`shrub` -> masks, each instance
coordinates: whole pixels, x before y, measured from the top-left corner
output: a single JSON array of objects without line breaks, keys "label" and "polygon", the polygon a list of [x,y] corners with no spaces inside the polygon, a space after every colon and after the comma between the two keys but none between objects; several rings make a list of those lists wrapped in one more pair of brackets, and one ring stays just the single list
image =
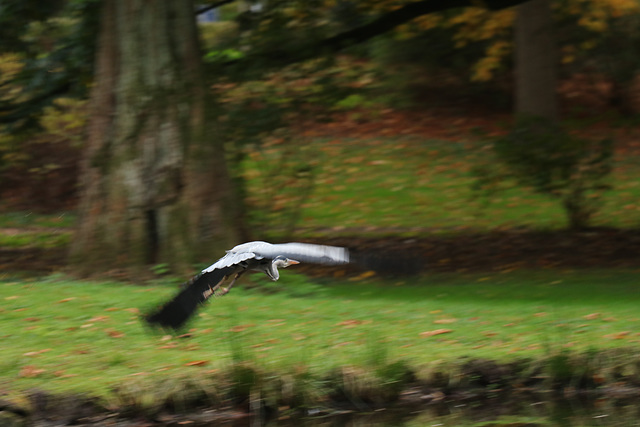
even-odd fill
[{"label": "shrub", "polygon": [[506,136],[495,139],[492,144],[493,161],[476,168],[476,189],[492,192],[505,187],[501,184],[506,180],[510,180],[517,185],[527,187],[538,193],[547,195],[560,201],[567,215],[570,229],[583,229],[588,227],[593,215],[599,209],[602,195],[609,187],[606,182],[612,168],[613,142],[609,139],[594,141],[577,137],[568,133],[559,126],[539,118],[521,118]]}]

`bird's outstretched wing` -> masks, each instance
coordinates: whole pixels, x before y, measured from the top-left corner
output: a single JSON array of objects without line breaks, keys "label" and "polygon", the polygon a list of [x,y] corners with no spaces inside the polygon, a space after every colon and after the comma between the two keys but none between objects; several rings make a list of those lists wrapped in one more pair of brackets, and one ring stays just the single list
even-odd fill
[{"label": "bird's outstretched wing", "polygon": [[299,261],[303,263],[323,264],[332,265],[349,263],[349,253],[348,249],[341,247],[301,243],[293,242],[295,243],[271,244],[262,245],[259,247],[251,249],[256,255],[256,257],[271,258],[278,256],[282,256]]},{"label": "bird's outstretched wing", "polygon": [[235,269],[232,265],[227,267],[213,270],[209,272],[202,272],[183,285],[183,289],[171,300],[162,306],[145,316],[145,320],[153,326],[177,330],[181,328],[197,309],[202,304],[213,294],[212,289],[229,275],[233,273]]},{"label": "bird's outstretched wing", "polygon": [[220,259],[210,266],[206,268],[202,271],[203,273],[212,272],[215,270],[223,269],[228,267],[237,265],[242,262],[254,258],[260,259],[261,257],[252,252],[238,252],[228,251],[226,255]]}]

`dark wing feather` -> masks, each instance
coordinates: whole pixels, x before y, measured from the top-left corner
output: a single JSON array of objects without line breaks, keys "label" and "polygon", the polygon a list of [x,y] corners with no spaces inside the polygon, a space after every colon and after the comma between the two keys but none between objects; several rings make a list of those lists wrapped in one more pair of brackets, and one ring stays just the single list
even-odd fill
[{"label": "dark wing feather", "polygon": [[183,288],[174,298],[145,317],[146,321],[153,326],[167,328],[180,329],[195,312],[199,306],[207,300],[211,295],[210,289],[214,287],[228,275],[233,274],[235,266],[215,270],[197,275],[184,285]]}]

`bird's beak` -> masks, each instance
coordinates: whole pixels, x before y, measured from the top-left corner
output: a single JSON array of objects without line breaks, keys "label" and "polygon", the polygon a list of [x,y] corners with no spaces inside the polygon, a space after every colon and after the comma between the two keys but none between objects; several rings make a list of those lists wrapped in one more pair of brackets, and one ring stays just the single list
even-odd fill
[{"label": "bird's beak", "polygon": [[288,261],[289,265],[301,264],[300,263],[299,261],[298,261],[289,259]]}]

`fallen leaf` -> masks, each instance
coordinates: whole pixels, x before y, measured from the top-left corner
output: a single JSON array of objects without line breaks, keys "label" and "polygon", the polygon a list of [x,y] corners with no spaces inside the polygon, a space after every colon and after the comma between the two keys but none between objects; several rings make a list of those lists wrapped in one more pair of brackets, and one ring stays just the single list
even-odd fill
[{"label": "fallen leaf", "polygon": [[104,331],[111,337],[114,338],[121,338],[125,336],[125,335],[123,332],[112,329],[108,329]]},{"label": "fallen leaf", "polygon": [[350,320],[345,320],[340,322],[335,325],[338,326],[343,326],[347,328],[351,328],[361,324],[363,323],[362,321],[354,319],[348,319]]},{"label": "fallen leaf", "polygon": [[78,376],[77,374],[68,374],[63,370],[58,370],[54,372],[53,371],[53,375],[59,378],[70,378]]},{"label": "fallen leaf", "polygon": [[605,334],[605,338],[614,339],[623,339],[627,337],[630,333],[630,331],[623,331],[615,333],[606,335]]},{"label": "fallen leaf", "polygon": [[243,325],[238,325],[234,326],[227,331],[234,332],[241,332],[247,329],[248,328],[253,327],[256,325],[254,324],[241,324]]},{"label": "fallen leaf", "polygon": [[165,345],[160,346],[157,348],[164,349],[172,349],[177,347],[177,344],[172,342]]},{"label": "fallen leaf", "polygon": [[33,365],[24,365],[20,370],[19,376],[22,377],[27,378],[31,378],[36,377],[45,372],[47,372],[43,369],[38,368]]},{"label": "fallen leaf", "polygon": [[371,270],[368,270],[357,276],[353,277],[348,280],[353,281],[358,281],[367,279],[376,275],[376,272]]},{"label": "fallen leaf", "polygon": [[439,324],[448,324],[457,322],[457,319],[455,318],[443,318],[445,319],[440,319],[434,320],[434,322],[432,323]]},{"label": "fallen leaf", "polygon": [[593,313],[583,316],[584,319],[591,320],[599,318],[602,315],[599,313]]},{"label": "fallen leaf", "polygon": [[105,321],[109,320],[109,316],[97,316],[93,318],[88,320],[90,322],[98,322]]},{"label": "fallen leaf", "polygon": [[435,330],[427,331],[420,333],[420,336],[424,338],[425,337],[429,337],[437,335],[449,333],[453,332],[453,330],[451,329],[437,329]]},{"label": "fallen leaf", "polygon": [[593,374],[593,379],[596,384],[601,384],[605,382],[606,380],[606,379],[603,375],[596,373],[597,374]]},{"label": "fallen leaf", "polygon": [[203,366],[208,364],[210,362],[207,360],[196,360],[198,361],[193,361],[185,363],[185,366]]},{"label": "fallen leaf", "polygon": [[59,303],[65,303],[73,300],[77,298],[73,297],[68,297],[70,298],[65,298],[58,301],[56,302]]},{"label": "fallen leaf", "polygon": [[28,352],[23,354],[23,356],[29,356],[27,357],[34,356],[47,352],[48,352],[52,350],[51,348],[46,348],[48,349],[44,349],[37,351]]}]

